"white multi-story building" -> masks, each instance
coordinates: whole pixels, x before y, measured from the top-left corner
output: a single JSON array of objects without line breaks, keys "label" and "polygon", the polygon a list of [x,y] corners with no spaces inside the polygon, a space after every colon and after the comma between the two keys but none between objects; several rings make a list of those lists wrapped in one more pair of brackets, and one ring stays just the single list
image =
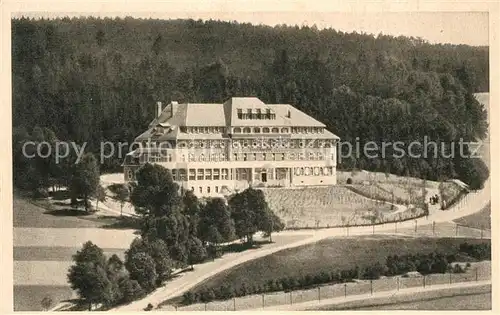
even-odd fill
[{"label": "white multi-story building", "polygon": [[256,97],[234,97],[222,104],[204,104],[194,103],[179,104],[173,101],[163,109],[161,102],[157,104],[157,116],[150,124],[147,130],[136,138],[137,149],[127,155],[124,162],[124,175],[126,181],[134,181],[134,172],[144,163],[157,163],[170,170],[174,180],[184,189],[192,190],[199,196],[215,196],[241,190],[251,186],[262,186],[283,187],[317,185],[336,185],[336,144],[339,138],[325,128],[325,125],[288,104],[265,104]]}]

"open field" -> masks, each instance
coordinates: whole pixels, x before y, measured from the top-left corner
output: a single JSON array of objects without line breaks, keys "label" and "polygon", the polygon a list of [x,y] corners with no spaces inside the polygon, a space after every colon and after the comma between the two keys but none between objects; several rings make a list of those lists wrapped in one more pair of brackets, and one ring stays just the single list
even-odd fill
[{"label": "open field", "polygon": [[[337,183],[340,185],[346,184],[348,178],[351,178],[353,184],[365,184],[369,182],[372,182],[380,184],[389,184],[406,185],[411,185],[415,187],[422,187],[422,179],[413,177],[405,177],[392,174],[387,174],[380,172],[371,172],[363,170],[354,172],[348,171],[341,171],[337,170]],[[439,184],[438,182],[428,180],[426,183],[426,187],[430,189],[437,189]]]},{"label": "open field", "polygon": [[98,213],[88,214],[81,210],[74,210],[70,208],[66,196],[62,192],[53,196],[52,200],[31,200],[14,194],[13,203],[13,218],[14,228],[13,232],[14,284],[14,305],[16,311],[30,311],[41,310],[41,300],[48,295],[55,303],[72,297],[73,293],[67,282],[66,276],[67,270],[72,263],[72,257],[86,241],[90,240],[101,247],[108,256],[116,254],[123,258],[124,250],[128,248],[135,235],[133,218],[120,218],[116,216]]},{"label": "open field", "polygon": [[386,304],[378,306],[355,308],[359,310],[458,310],[462,311],[469,310],[491,310],[492,306],[492,295],[490,291],[489,293],[467,294],[459,294],[447,297],[433,298],[426,299],[416,302],[405,302],[398,304]]},{"label": "open field", "polygon": [[454,220],[455,223],[465,226],[470,227],[481,229],[491,229],[491,203],[490,203],[480,211],[471,215],[467,216]]},{"label": "open field", "polygon": [[13,199],[13,224],[14,228],[18,227],[47,228],[92,228],[115,229],[132,229],[138,227],[133,218],[119,216],[104,212],[88,213],[80,209],[76,210],[71,208],[69,204],[69,200],[32,200],[15,195]]},{"label": "open field", "polygon": [[[77,248],[54,246],[38,246],[36,247],[14,247],[13,251],[14,261],[60,261],[71,260],[72,255],[76,254],[76,251],[82,248]],[[114,248],[110,249],[103,248],[104,254],[109,257],[114,254],[118,255],[119,257],[123,259],[124,249],[118,249]]]},{"label": "open field", "polygon": [[284,222],[287,228],[297,228],[326,227],[352,225],[372,224],[372,216],[377,223],[416,217],[422,214],[420,209],[408,209],[408,211],[399,212],[397,207],[387,203],[372,200],[354,192],[345,187],[337,186],[329,186],[327,187],[313,187],[290,189],[277,189],[273,188],[263,189],[267,201],[270,207]]},{"label": "open field", "polygon": [[93,217],[95,218],[98,216],[94,214],[87,214],[83,211],[79,211],[70,209],[58,209],[50,210],[36,205],[26,199],[14,196],[13,201],[13,223],[14,227],[52,228],[97,228],[105,225],[104,221],[100,223],[89,219]]},{"label": "open field", "polygon": [[70,228],[66,229],[36,228],[15,228],[13,237],[14,243],[14,247],[42,247],[46,246],[75,247],[80,248],[86,242],[90,240],[101,248],[112,248],[121,249],[128,248],[132,240],[136,237],[133,230],[111,230],[86,228],[78,229]]},{"label": "open field", "polygon": [[466,237],[475,238],[491,238],[491,232],[490,230],[474,228],[458,225],[452,222],[439,222],[434,224],[430,223],[417,225],[417,232],[415,232],[415,228],[408,228],[398,229],[397,232],[401,234],[404,234],[416,237],[459,237],[468,238]]},{"label": "open field", "polygon": [[49,297],[53,300],[54,304],[53,306],[59,302],[76,297],[69,286],[37,285],[14,285],[14,311],[38,311],[42,310],[41,302],[45,297]]},{"label": "open field", "polygon": [[330,238],[311,244],[285,250],[236,266],[204,281],[190,291],[194,292],[201,291],[207,288],[218,288],[222,285],[230,285],[237,287],[244,282],[246,286],[263,285],[269,280],[273,280],[283,277],[292,277],[300,275],[315,274],[323,271],[330,272],[336,270],[350,269],[357,265],[362,268],[377,262],[384,263],[387,256],[396,254],[401,255],[413,253],[429,253],[435,251],[446,253],[452,253],[458,245],[465,242],[474,243],[488,242],[490,240],[438,238],[418,238],[399,236],[386,236],[377,235],[373,236],[363,236],[344,238]]},{"label": "open field", "polygon": [[320,310],[324,311],[329,310],[491,310],[492,304],[491,285],[484,286],[446,289],[437,291],[421,292],[417,292],[406,295],[395,295],[388,298],[382,298],[366,299],[317,308],[309,308],[306,310]]}]

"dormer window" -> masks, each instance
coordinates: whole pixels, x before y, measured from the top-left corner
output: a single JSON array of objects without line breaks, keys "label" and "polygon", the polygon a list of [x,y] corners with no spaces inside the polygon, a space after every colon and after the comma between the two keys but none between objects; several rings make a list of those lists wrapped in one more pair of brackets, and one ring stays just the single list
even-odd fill
[{"label": "dormer window", "polygon": [[263,117],[261,111],[261,109],[257,109],[257,119],[262,119]]},{"label": "dormer window", "polygon": [[164,132],[164,128],[160,126],[159,126],[155,128],[155,133],[158,134],[163,134]]},{"label": "dormer window", "polygon": [[271,111],[268,107],[266,110],[266,117],[264,118],[268,119],[271,119]]}]

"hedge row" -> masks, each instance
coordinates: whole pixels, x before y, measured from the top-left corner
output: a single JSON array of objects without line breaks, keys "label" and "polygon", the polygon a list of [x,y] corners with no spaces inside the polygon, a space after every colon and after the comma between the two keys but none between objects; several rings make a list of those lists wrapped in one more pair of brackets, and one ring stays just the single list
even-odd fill
[{"label": "hedge row", "polygon": [[464,243],[460,245],[455,254],[445,255],[441,253],[435,252],[428,254],[397,255],[387,256],[385,263],[376,262],[371,266],[364,268],[357,266],[347,270],[327,272],[322,272],[315,274],[309,274],[298,277],[286,277],[270,280],[266,284],[262,285],[247,286],[243,283],[238,287],[234,287],[230,285],[224,285],[217,288],[208,288],[203,290],[192,292],[186,292],[183,296],[182,304],[187,305],[201,302],[206,303],[216,300],[226,300],[231,298],[254,294],[260,294],[279,291],[288,291],[311,288],[318,285],[351,282],[355,279],[366,280],[373,280],[378,279],[382,276],[389,276],[404,275],[409,272],[416,271],[424,275],[428,274],[452,272],[453,273],[465,272],[460,266],[452,266],[452,263],[457,261],[458,254],[465,254],[476,259],[481,260],[491,259],[491,244],[472,244]]}]

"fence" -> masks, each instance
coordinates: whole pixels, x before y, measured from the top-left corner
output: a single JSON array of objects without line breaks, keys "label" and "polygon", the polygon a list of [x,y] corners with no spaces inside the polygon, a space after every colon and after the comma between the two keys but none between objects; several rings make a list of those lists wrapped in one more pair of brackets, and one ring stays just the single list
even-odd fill
[{"label": "fence", "polygon": [[430,274],[430,275],[410,277],[390,277],[373,280],[367,280],[329,285],[325,285],[303,290],[284,292],[277,292],[245,296],[223,301],[215,301],[207,303],[201,303],[180,307],[176,307],[169,305],[165,305],[161,310],[196,311],[232,311],[256,309],[273,306],[287,305],[291,305],[304,302],[317,301],[330,298],[340,298],[354,295],[371,294],[384,291],[399,291],[400,289],[420,287],[427,287],[440,284],[450,284],[462,282],[469,282],[487,280],[491,280],[491,268],[489,263],[478,263],[469,268],[465,273]]},{"label": "fence", "polygon": [[[491,230],[471,227],[451,222],[435,222],[433,221],[425,224],[415,222],[413,228],[405,227],[398,230],[396,224],[394,230],[390,232],[419,236],[438,237],[453,237],[485,239],[491,239]],[[377,232],[376,225],[373,229],[373,233]]]}]

